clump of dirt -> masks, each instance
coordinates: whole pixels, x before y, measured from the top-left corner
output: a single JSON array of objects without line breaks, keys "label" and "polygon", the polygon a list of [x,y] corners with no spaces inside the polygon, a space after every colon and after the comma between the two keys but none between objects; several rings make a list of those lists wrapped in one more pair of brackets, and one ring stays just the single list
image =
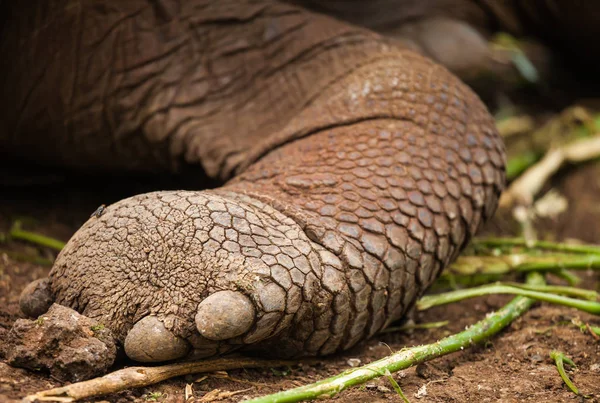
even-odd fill
[{"label": "clump of dirt", "polygon": [[18,319],[8,333],[6,344],[6,360],[11,366],[20,367],[38,371],[43,370],[47,371],[55,378],[60,380],[79,381],[102,375],[112,366],[116,358],[117,350],[112,334],[109,329],[91,319],[84,316],[69,308],[54,303],[47,312],[34,320]]}]

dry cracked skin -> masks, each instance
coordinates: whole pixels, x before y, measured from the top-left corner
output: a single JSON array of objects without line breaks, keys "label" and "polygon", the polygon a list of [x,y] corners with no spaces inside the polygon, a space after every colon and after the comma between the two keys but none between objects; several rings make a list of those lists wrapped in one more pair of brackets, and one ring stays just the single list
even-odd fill
[{"label": "dry cracked skin", "polygon": [[[54,300],[108,326],[122,342],[129,357],[141,361],[159,361],[183,357],[192,349],[197,358],[242,348],[283,356],[329,354],[352,346],[403,316],[422,292],[433,282],[444,266],[454,259],[482,221],[493,212],[503,179],[501,150],[493,129],[471,121],[461,125],[473,131],[460,135],[450,118],[446,129],[440,122],[438,130],[457,133],[457,140],[434,134],[425,135],[411,122],[382,120],[332,129],[281,147],[219,190],[157,192],[136,196],[107,207],[101,217],[92,217],[69,242],[56,261],[50,276]],[[159,354],[152,354],[154,344],[163,346]],[[480,108],[484,122],[489,120]]]},{"label": "dry cracked skin", "polygon": [[[6,83],[11,92],[25,94],[18,86],[30,87],[29,96],[15,97],[22,114],[16,121],[9,107],[0,139],[18,154],[76,167],[153,170],[185,164],[199,164],[210,178],[226,180],[223,186],[212,190],[156,192],[138,195],[110,205],[84,223],[59,255],[46,283],[28,288],[20,301],[25,313],[35,317],[53,302],[67,306],[109,328],[130,358],[145,362],[209,356],[239,350],[283,357],[329,354],[349,348],[402,317],[493,213],[504,184],[504,148],[488,112],[477,95],[444,68],[373,33],[289,5],[265,1],[241,3],[194,1],[165,9],[140,0],[120,4],[97,0],[91,3],[112,7],[81,6],[77,15],[66,0],[38,17],[48,22],[35,37],[28,37],[23,57],[15,59],[15,70],[39,47],[47,28],[66,35],[76,28],[95,26],[83,31],[77,52],[60,52],[60,40],[47,44],[47,53],[56,52],[35,81],[36,67]],[[11,54],[14,45],[3,40],[1,49]],[[200,38],[216,38],[205,44]]]}]

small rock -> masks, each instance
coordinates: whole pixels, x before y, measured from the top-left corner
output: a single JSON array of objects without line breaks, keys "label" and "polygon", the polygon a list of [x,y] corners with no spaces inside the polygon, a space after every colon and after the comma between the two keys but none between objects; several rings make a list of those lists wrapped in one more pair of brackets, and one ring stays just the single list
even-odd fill
[{"label": "small rock", "polygon": [[390,391],[392,390],[387,387],[382,385],[378,385],[380,386],[377,386],[377,391],[381,392],[382,393],[387,393],[392,392]]},{"label": "small rock", "polygon": [[69,308],[53,303],[47,313],[35,320],[21,319],[17,320],[8,334],[7,340],[6,359],[11,366],[40,370],[47,370],[55,377],[62,380],[79,381],[92,378],[104,374],[115,361],[117,350],[112,333],[101,324],[76,312]]},{"label": "small rock", "polygon": [[416,369],[416,374],[421,378],[431,380],[439,379],[443,379],[448,377],[448,373],[442,370],[431,364],[426,363],[422,363],[417,365]]},{"label": "small rock", "polygon": [[361,364],[361,360],[358,358],[351,358],[347,360],[347,364],[351,367],[357,367]]},{"label": "small rock", "polygon": [[544,357],[543,357],[539,354],[535,354],[531,356],[530,359],[533,363],[538,363],[544,361]]},{"label": "small rock", "polygon": [[418,376],[424,379],[426,379],[430,377],[429,368],[427,364],[426,363],[422,363],[417,365],[415,370],[417,375]]}]

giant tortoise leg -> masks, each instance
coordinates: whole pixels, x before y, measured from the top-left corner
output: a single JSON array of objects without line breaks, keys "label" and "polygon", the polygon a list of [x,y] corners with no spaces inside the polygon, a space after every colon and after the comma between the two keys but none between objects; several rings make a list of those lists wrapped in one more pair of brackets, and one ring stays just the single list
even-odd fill
[{"label": "giant tortoise leg", "polygon": [[365,65],[339,83],[339,93],[316,105],[316,113],[326,113],[326,105],[344,105],[345,114],[369,106],[379,117],[328,127],[274,149],[219,190],[157,192],[135,196],[107,207],[103,214],[86,222],[61,252],[50,274],[52,291],[58,303],[69,306],[109,326],[124,344],[127,355],[139,361],[158,361],[182,357],[191,347],[201,357],[238,349],[260,349],[280,356],[326,354],[351,347],[401,317],[459,252],[483,221],[493,213],[503,182],[503,149],[488,113],[477,98],[446,71],[421,58],[399,55]]},{"label": "giant tortoise leg", "polygon": [[[328,36],[325,42],[316,42],[314,53],[303,51],[285,64],[285,76],[271,70],[261,78],[271,93],[269,106],[287,119],[279,126],[269,119],[244,122],[261,126],[252,132],[243,124],[235,131],[213,136],[214,144],[202,141],[202,135],[191,142],[177,143],[192,162],[198,160],[217,177],[228,170],[236,174],[227,184],[215,190],[154,192],[119,201],[91,218],[76,232],[58,257],[48,279],[52,299],[108,326],[131,358],[140,361],[162,361],[190,355],[203,357],[239,349],[266,352],[280,356],[323,355],[349,348],[403,316],[447,264],[453,260],[486,218],[493,213],[504,182],[504,151],[492,119],[476,95],[450,73],[417,54],[390,45],[376,35],[348,31],[322,16],[312,31]],[[238,139],[246,149],[227,154],[216,145],[228,144]],[[240,108],[260,105],[262,93],[258,92],[255,98],[245,99]],[[193,126],[182,125],[178,138],[188,138],[190,128],[202,128],[196,120]],[[209,161],[212,151],[236,157]],[[308,85],[307,76],[316,84],[307,94],[299,90]],[[304,35],[287,44],[292,51]],[[282,106],[295,105],[292,116]],[[296,92],[282,85],[298,84]],[[345,54],[344,65],[335,57]],[[235,123],[236,115],[230,115],[229,125]]]}]

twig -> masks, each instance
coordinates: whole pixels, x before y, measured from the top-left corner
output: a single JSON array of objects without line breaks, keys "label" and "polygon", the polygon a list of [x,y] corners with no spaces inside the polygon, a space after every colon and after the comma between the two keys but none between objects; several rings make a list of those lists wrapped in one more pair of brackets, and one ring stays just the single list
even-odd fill
[{"label": "twig", "polygon": [[595,340],[600,341],[600,327],[595,327],[588,324],[590,323],[585,323],[585,328],[592,336]]},{"label": "twig", "polygon": [[245,368],[258,368],[297,365],[300,361],[263,360],[259,360],[240,357],[234,357],[192,362],[185,362],[153,367],[131,367],[119,370],[98,378],[72,384],[35,393],[24,398],[24,402],[45,401],[55,401],[70,402],[86,398],[104,395],[121,391],[128,389],[148,386],[175,377],[184,375],[222,370]]},{"label": "twig", "polygon": [[579,318],[575,318],[570,322],[574,325],[577,326],[582,333],[589,332],[592,337],[596,340],[600,340],[600,327],[597,327],[591,326],[587,323],[582,322]]},{"label": "twig", "polygon": [[509,137],[533,131],[535,127],[535,121],[531,116],[527,115],[523,115],[519,116],[512,116],[496,121],[496,126],[499,133],[505,139]]},{"label": "twig", "polygon": [[591,314],[600,315],[600,303],[570,298],[546,292],[533,291],[517,287],[493,284],[461,290],[453,291],[441,294],[425,296],[418,301],[416,305],[418,310],[425,310],[435,306],[456,302],[464,299],[493,294],[510,294],[519,295],[550,303],[572,307]]},{"label": "twig", "polygon": [[500,201],[500,205],[505,207],[516,204],[524,205],[528,206],[532,204],[534,198],[539,192],[550,177],[555,173],[567,162],[574,163],[587,161],[596,158],[600,157],[600,135],[596,135],[589,138],[576,140],[564,146],[551,150],[537,163],[528,169],[518,178],[517,178],[503,194]]},{"label": "twig", "polygon": [[[433,344],[406,348],[387,357],[361,367],[349,370],[337,375],[312,384],[270,395],[249,400],[248,403],[272,403],[295,402],[314,399],[323,396],[331,397],[350,387],[363,383],[380,376],[387,371],[392,373],[435,358],[455,352],[488,339],[499,332],[524,313],[532,306],[535,300],[518,296],[498,311],[491,313],[484,319],[460,333],[444,338]],[[532,272],[528,277],[528,284],[544,284],[543,276]]]}]

